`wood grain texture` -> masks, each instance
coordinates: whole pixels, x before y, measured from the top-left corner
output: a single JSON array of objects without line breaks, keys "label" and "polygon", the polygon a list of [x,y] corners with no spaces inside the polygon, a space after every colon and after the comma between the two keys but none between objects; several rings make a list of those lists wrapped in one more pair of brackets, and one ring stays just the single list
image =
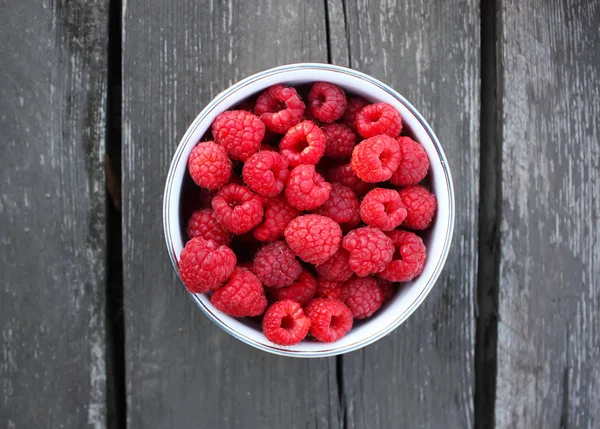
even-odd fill
[{"label": "wood grain texture", "polygon": [[440,3],[424,1],[399,1],[331,0],[329,4],[333,62],[363,71],[388,83],[411,101],[430,123],[440,139],[449,161],[456,190],[456,220],[453,246],[442,276],[426,301],[406,323],[389,336],[362,350],[343,356],[343,381],[347,428],[442,428],[469,428],[473,426],[474,346],[474,310],[476,274],[479,144],[479,2],[472,0],[457,0]]},{"label": "wood grain texture", "polygon": [[597,428],[600,424],[600,238],[600,148],[600,1],[501,1],[503,147],[502,152],[502,206],[496,412],[496,428]]},{"label": "wood grain texture", "polygon": [[41,1],[23,0],[1,3],[0,35],[3,57],[0,66],[0,127],[3,139],[0,148],[0,337],[0,427],[7,428],[59,427],[64,428],[106,428],[105,355],[105,249],[104,137],[105,133],[107,0]]},{"label": "wood grain texture", "polygon": [[272,356],[243,344],[211,323],[187,296],[172,267],[166,251],[162,230],[162,194],[171,156],[190,122],[216,94],[244,76],[272,66],[299,61],[327,61],[324,2],[320,1],[279,2],[275,0],[229,1],[153,1],[124,3],[123,50],[123,127],[124,290],[125,300],[128,424],[129,429],[144,428],[323,428],[337,427],[339,410],[334,359],[302,360]]}]

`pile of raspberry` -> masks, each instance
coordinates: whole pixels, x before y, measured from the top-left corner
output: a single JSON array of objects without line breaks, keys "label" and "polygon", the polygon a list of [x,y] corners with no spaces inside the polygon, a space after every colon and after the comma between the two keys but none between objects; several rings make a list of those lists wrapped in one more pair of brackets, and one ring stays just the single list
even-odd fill
[{"label": "pile of raspberry", "polygon": [[423,147],[410,137],[397,110],[387,103],[370,103],[362,98],[348,95],[338,86],[322,81],[305,88],[276,85],[216,117],[209,132],[191,152],[188,163],[190,177],[199,188],[193,198],[197,205],[187,224],[188,240],[180,256],[178,273],[191,293],[208,293],[215,308],[231,316],[257,318],[262,324],[264,335],[273,343],[286,346],[296,344],[307,337],[324,342],[338,341],[351,329],[354,319],[367,319],[376,313],[395,293],[400,283],[410,281],[421,274],[425,264],[426,248],[419,234],[430,226],[436,212],[436,197],[422,184],[428,173],[430,163]]}]

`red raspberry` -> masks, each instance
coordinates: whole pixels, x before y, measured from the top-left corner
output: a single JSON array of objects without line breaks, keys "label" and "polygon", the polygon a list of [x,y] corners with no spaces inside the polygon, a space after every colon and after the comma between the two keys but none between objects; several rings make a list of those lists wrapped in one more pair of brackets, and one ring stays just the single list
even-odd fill
[{"label": "red raspberry", "polygon": [[394,282],[403,282],[411,280],[420,274],[424,270],[426,255],[426,248],[421,238],[415,234],[411,232],[399,230],[395,230],[387,233],[393,243],[395,250],[394,258],[389,262],[384,270],[379,275],[384,279]]},{"label": "red raspberry", "polygon": [[328,217],[340,224],[348,226],[350,228],[356,227],[360,222],[359,208],[360,204],[357,197],[351,189],[338,183],[331,184],[331,191],[329,197],[326,202],[315,210],[315,213]]},{"label": "red raspberry", "polygon": [[255,108],[255,112],[265,124],[268,130],[280,134],[284,134],[293,126],[301,122],[305,108],[305,105],[294,88],[275,85],[269,88],[261,94],[257,100]]},{"label": "red raspberry", "polygon": [[358,177],[367,182],[382,182],[390,179],[393,174],[396,170],[401,160],[401,155],[397,141],[385,135],[381,135],[366,139],[360,143],[354,148],[351,161],[351,167]]},{"label": "red raspberry", "polygon": [[360,97],[349,97],[347,107],[344,114],[340,120],[340,122],[350,127],[353,132],[357,132],[356,125],[356,118],[359,112],[365,107],[370,104],[368,101]]},{"label": "red raspberry", "polygon": [[317,173],[314,165],[301,165],[296,167],[290,172],[285,190],[285,196],[290,204],[299,210],[312,210],[324,204],[329,197],[331,190],[331,184],[325,181],[322,176]]},{"label": "red raspberry", "polygon": [[219,245],[229,245],[231,242],[231,233],[222,226],[216,217],[213,209],[205,209],[194,212],[189,220],[187,228],[187,234],[189,238],[200,237],[206,240],[212,240]]},{"label": "red raspberry", "polygon": [[429,227],[435,214],[437,207],[437,201],[435,196],[422,186],[417,185],[404,188],[399,191],[400,196],[407,209],[407,216],[403,223],[404,227],[417,230],[423,230]]},{"label": "red raspberry", "polygon": [[392,230],[399,226],[406,217],[407,211],[397,191],[392,189],[376,188],[367,193],[360,205],[360,214],[363,221],[370,226],[386,231]]},{"label": "red raspberry", "polygon": [[288,163],[279,153],[270,151],[260,151],[251,156],[244,165],[242,171],[244,180],[253,191],[261,195],[269,197],[274,197],[283,191],[289,172],[288,167]]},{"label": "red raspberry", "polygon": [[265,133],[265,124],[255,115],[250,112],[242,110],[237,110],[233,111],[225,111],[217,116],[212,125],[212,132],[216,141],[227,149],[231,158],[237,160],[246,161],[253,154],[259,150],[261,142]]},{"label": "red raspberry", "polygon": [[211,141],[200,143],[192,149],[188,159],[188,169],[193,180],[197,185],[210,190],[215,190],[227,184],[230,178],[232,170],[231,162],[225,149],[221,146]]},{"label": "red raspberry", "polygon": [[315,295],[316,298],[328,298],[340,300],[343,300],[343,290],[344,282],[340,281],[333,281],[327,280],[323,278],[317,278],[317,289]]},{"label": "red raspberry", "polygon": [[383,304],[384,303],[392,299],[396,292],[396,288],[392,282],[379,278],[377,278],[377,281],[382,293],[383,300]]},{"label": "red raspberry", "polygon": [[195,237],[188,241],[185,246],[180,255],[180,259],[178,263],[179,273],[181,279],[189,291],[193,293],[204,293],[219,286],[227,280],[233,271],[236,263],[236,257],[232,250],[226,246],[220,245],[211,240],[206,240],[200,237]]},{"label": "red raspberry", "polygon": [[282,237],[285,229],[291,220],[300,215],[300,212],[289,204],[282,194],[272,198],[263,198],[263,205],[265,210],[263,222],[253,230],[253,234],[256,239],[265,242],[270,242]]},{"label": "red raspberry", "polygon": [[290,286],[276,289],[269,289],[270,297],[275,301],[279,301],[287,299],[293,300],[305,306],[313,297],[316,291],[316,281],[313,275],[307,270],[305,268],[295,282]]},{"label": "red raspberry", "polygon": [[296,344],[303,340],[309,332],[311,321],[305,314],[301,305],[297,302],[288,299],[276,302],[269,307],[263,318],[263,332],[266,338],[273,343],[285,346]]},{"label": "red raspberry", "polygon": [[348,187],[359,197],[364,196],[374,185],[363,181],[353,172],[350,164],[346,164],[341,166],[333,168],[329,170],[329,178],[330,182],[337,182]]},{"label": "red raspberry", "polygon": [[292,250],[302,259],[306,262],[317,265],[323,263],[336,253],[340,245],[342,233],[340,226],[334,221],[329,218],[319,215],[312,214],[297,217],[289,223],[284,233],[287,242]]},{"label": "red raspberry", "polygon": [[251,271],[244,268],[236,267],[228,283],[213,292],[210,301],[219,310],[233,317],[252,317],[261,315],[265,310],[268,303],[265,295],[263,286],[257,277]]},{"label": "red raspberry", "polygon": [[390,181],[393,185],[398,186],[414,185],[417,184],[426,177],[429,167],[429,162],[428,157],[423,146],[409,137],[402,136],[397,138],[402,156],[399,166],[392,176]]},{"label": "red raspberry", "polygon": [[385,235],[381,230],[370,227],[362,227],[349,232],[343,240],[342,246],[350,252],[349,267],[360,277],[365,277],[370,274],[374,274],[382,271],[393,257],[394,251],[394,247],[390,238]]},{"label": "red raspberry", "polygon": [[350,254],[346,249],[340,248],[333,256],[326,261],[316,267],[318,274],[325,279],[334,281],[343,282],[349,280],[354,274],[349,265]]},{"label": "red raspberry", "polygon": [[352,328],[353,320],[352,312],[343,302],[333,299],[319,298],[310,302],[305,309],[305,314],[310,318],[311,322],[310,332],[313,337],[322,342],[333,342],[342,338]]},{"label": "red raspberry", "polygon": [[336,85],[325,82],[316,82],[312,87],[308,95],[308,103],[310,112],[318,119],[323,122],[328,123],[332,122],[340,118],[345,112],[347,104],[347,99],[344,91]]},{"label": "red raspberry", "polygon": [[235,184],[229,184],[221,189],[212,200],[212,206],[219,221],[226,229],[238,235],[249,231],[261,222],[263,215],[263,208],[260,198],[247,187]]},{"label": "red raspberry", "polygon": [[289,286],[295,281],[302,272],[302,267],[297,260],[295,255],[285,242],[281,241],[276,241],[262,247],[256,254],[254,258],[254,262],[253,271],[265,286],[279,288]]},{"label": "red raspberry", "polygon": [[351,311],[354,318],[359,319],[363,319],[371,316],[382,306],[383,300],[383,296],[380,288],[376,280],[370,276],[365,278],[354,278],[348,281],[344,286],[343,292],[344,296],[344,302]]},{"label": "red raspberry", "polygon": [[343,124],[333,123],[324,126],[322,129],[326,137],[326,143],[325,156],[332,158],[343,159],[350,159],[353,150],[356,144],[356,136],[348,126]]},{"label": "red raspberry", "polygon": [[304,121],[290,128],[282,139],[279,146],[281,155],[288,161],[291,167],[295,167],[302,164],[317,164],[325,152],[326,142],[326,137],[322,130],[312,122],[308,121]]},{"label": "red raspberry", "polygon": [[402,119],[398,111],[391,105],[384,103],[375,103],[365,107],[356,115],[356,126],[359,133],[363,138],[368,138],[380,135],[386,135],[392,138],[398,137],[402,129]]}]

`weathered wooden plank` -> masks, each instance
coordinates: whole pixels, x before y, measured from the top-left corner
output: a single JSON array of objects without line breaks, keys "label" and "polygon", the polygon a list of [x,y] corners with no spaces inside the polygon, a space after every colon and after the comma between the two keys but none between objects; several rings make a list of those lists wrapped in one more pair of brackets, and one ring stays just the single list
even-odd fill
[{"label": "weathered wooden plank", "polygon": [[338,426],[338,398],[334,360],[301,360],[272,356],[244,345],[216,327],[188,299],[172,268],[165,248],[161,224],[162,192],[171,157],[188,124],[209,100],[236,80],[271,66],[299,61],[327,61],[324,2],[316,0],[292,3],[267,0],[217,2],[171,1],[154,0],[146,3],[130,2],[124,4],[123,53],[124,84],[123,101],[123,155],[124,265],[128,418],[129,428],[265,428],[278,427],[301,428],[328,428]]},{"label": "weathered wooden plank", "polygon": [[501,24],[502,138],[502,195],[501,251],[497,361],[496,428],[597,428],[600,424],[600,264],[600,184],[598,177],[600,162],[600,27],[600,1],[501,1]]},{"label": "weathered wooden plank", "polygon": [[0,145],[0,268],[0,426],[10,428],[55,427],[73,428],[106,427],[105,392],[105,232],[104,149],[106,84],[107,0],[49,1],[22,0],[17,2],[3,2],[0,35],[3,57],[0,63],[0,125],[3,139]]},{"label": "weathered wooden plank", "polygon": [[366,72],[390,84],[404,95],[420,110],[436,131],[447,154],[455,183],[457,212],[454,243],[444,272],[431,294],[410,320],[388,337],[363,350],[343,356],[343,372],[347,427],[388,428],[392,427],[415,428],[469,428],[473,425],[474,345],[474,314],[478,195],[479,135],[479,2],[472,0],[457,0],[440,3],[425,1],[397,1],[331,0],[329,5],[333,61]]}]

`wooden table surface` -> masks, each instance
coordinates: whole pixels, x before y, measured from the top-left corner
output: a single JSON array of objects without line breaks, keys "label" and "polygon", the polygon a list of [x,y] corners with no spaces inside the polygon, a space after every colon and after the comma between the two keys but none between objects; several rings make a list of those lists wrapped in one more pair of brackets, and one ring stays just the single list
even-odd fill
[{"label": "wooden table surface", "polygon": [[[409,428],[525,428],[600,429],[600,0],[370,0],[227,0],[68,0],[0,0],[0,286],[0,428],[7,428]],[[334,63],[365,72],[395,87],[420,110],[439,135],[454,176],[457,210],[454,241],[443,275],[428,298],[408,322],[374,345],[338,358],[304,360],[272,356],[237,341],[212,324],[188,299],[172,268],[164,244],[161,219],[163,186],[171,157],[188,124],[215,95],[239,79],[272,66],[305,61]]]}]

